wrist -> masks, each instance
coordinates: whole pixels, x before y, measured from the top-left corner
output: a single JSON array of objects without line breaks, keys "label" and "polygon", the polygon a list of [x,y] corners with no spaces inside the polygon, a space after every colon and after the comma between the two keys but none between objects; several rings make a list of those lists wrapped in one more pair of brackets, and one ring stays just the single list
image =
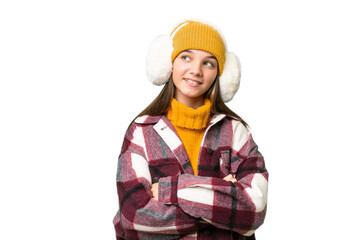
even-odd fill
[{"label": "wrist", "polygon": [[159,202],[161,202],[167,204],[177,204],[178,202],[177,196],[178,184],[178,176],[168,176],[170,177],[160,178],[158,188],[158,196]]}]

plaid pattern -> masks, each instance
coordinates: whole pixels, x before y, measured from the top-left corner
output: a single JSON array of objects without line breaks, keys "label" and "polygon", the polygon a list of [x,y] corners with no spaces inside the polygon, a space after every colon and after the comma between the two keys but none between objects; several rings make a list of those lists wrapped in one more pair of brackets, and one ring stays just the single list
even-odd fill
[{"label": "plaid pattern", "polygon": [[[266,210],[268,173],[265,167],[264,161],[249,131],[237,120],[222,114],[213,117],[206,130],[201,145],[198,167],[198,175],[194,176],[190,162],[183,145],[174,128],[166,116],[144,116],[135,120],[126,133],[122,150],[119,159],[117,173],[117,188],[119,199],[119,210],[114,219],[114,223],[117,239],[255,239],[254,232],[264,221]],[[159,202],[152,199],[151,186],[154,182],[159,182]],[[234,183],[228,182],[221,178],[233,173],[238,181]]]}]

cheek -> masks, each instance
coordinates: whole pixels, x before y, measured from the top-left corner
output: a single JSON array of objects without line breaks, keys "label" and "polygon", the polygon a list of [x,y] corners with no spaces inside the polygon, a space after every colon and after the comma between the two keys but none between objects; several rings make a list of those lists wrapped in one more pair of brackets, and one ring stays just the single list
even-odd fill
[{"label": "cheek", "polygon": [[181,77],[180,73],[178,68],[174,67],[173,68],[172,75],[174,83]]},{"label": "cheek", "polygon": [[175,60],[173,64],[173,73],[180,74],[186,71],[186,65],[182,64]]},{"label": "cheek", "polygon": [[187,70],[186,71],[186,66],[185,66],[182,64],[177,64],[174,62],[173,66],[173,70],[172,74],[174,83],[177,82],[181,81],[184,76],[185,75]]},{"label": "cheek", "polygon": [[206,80],[210,85],[214,82],[217,75],[217,71],[210,71],[212,72],[208,72],[206,76]]}]

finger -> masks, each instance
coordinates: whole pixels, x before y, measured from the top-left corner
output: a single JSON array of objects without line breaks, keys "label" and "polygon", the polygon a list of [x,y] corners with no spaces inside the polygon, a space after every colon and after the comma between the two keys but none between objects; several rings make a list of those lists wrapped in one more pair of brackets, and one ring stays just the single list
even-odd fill
[{"label": "finger", "polygon": [[233,178],[231,174],[228,175],[223,178],[223,179],[227,181],[229,181]]}]

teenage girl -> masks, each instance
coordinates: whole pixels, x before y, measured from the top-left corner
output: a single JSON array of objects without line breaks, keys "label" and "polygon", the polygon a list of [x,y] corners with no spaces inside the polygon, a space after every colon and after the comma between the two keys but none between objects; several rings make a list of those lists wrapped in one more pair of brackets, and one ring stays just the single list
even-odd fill
[{"label": "teenage girl", "polygon": [[147,60],[147,73],[151,82],[157,85],[166,84],[155,99],[131,124],[126,133],[118,162],[117,177],[117,188],[119,199],[119,210],[114,219],[117,239],[255,239],[254,232],[263,223],[266,211],[268,174],[263,159],[244,121],[223,103],[232,99],[238,89],[240,81],[240,65],[236,56],[228,51],[223,37],[214,26],[202,22],[188,20],[177,26],[171,34],[158,37],[151,45]]}]

